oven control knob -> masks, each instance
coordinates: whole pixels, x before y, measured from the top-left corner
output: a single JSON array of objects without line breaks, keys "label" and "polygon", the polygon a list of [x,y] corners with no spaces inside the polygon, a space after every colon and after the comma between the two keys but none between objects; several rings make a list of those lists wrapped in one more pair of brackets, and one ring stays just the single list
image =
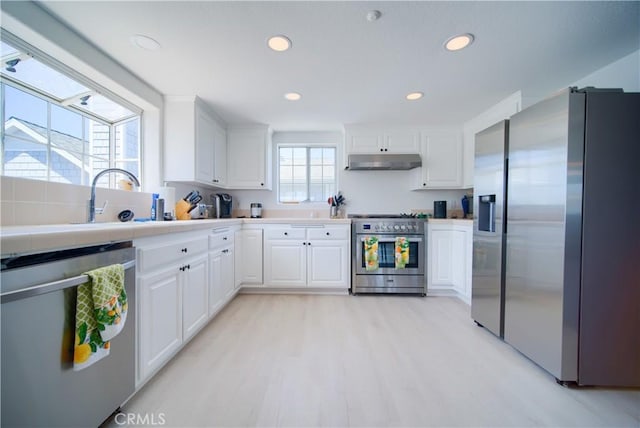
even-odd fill
[{"label": "oven control knob", "polygon": [[399,230],[400,229],[399,225],[395,225],[394,228],[395,230]]},{"label": "oven control knob", "polygon": [[407,228],[407,226],[405,225],[401,225],[401,230],[406,230]]}]

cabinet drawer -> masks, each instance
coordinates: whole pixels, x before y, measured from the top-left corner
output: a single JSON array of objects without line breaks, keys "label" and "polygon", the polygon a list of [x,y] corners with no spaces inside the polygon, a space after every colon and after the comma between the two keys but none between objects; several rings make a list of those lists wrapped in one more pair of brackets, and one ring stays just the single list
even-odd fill
[{"label": "cabinet drawer", "polygon": [[140,272],[146,272],[158,267],[179,263],[183,260],[204,252],[208,251],[208,244],[207,235],[201,238],[171,243],[139,248],[137,252],[137,265]]},{"label": "cabinet drawer", "polygon": [[228,229],[224,231],[214,231],[209,237],[209,248],[210,250],[234,244],[234,234],[235,234],[233,230]]},{"label": "cabinet drawer", "polygon": [[342,240],[349,239],[350,234],[350,230],[347,228],[336,228],[324,227],[326,228],[312,229],[308,229],[308,240],[330,240],[337,239]]},{"label": "cabinet drawer", "polygon": [[304,228],[276,228],[272,229],[265,229],[265,239],[305,239],[306,235]]}]

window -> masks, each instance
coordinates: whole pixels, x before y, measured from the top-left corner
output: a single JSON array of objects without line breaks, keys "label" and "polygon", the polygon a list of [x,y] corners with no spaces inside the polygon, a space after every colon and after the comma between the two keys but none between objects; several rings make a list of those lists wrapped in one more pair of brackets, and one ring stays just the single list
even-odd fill
[{"label": "window", "polygon": [[279,166],[278,166],[279,202],[324,202],[332,195],[336,193],[336,147],[319,146],[281,145],[278,149]]},{"label": "window", "polygon": [[[18,47],[14,47],[3,40],[0,44],[2,60],[0,71],[1,119],[4,126],[0,129],[2,141],[2,161],[0,165],[2,175],[13,176],[82,185],[88,185],[97,173],[109,167],[118,167],[126,169],[136,175],[140,176],[140,115],[127,106],[118,103],[100,93],[80,77],[83,82],[79,82],[49,65],[47,59],[54,65],[56,60],[45,58],[42,62],[26,52],[28,48],[21,48],[22,43],[4,31],[1,36],[10,38]],[[116,176],[110,175],[100,178],[99,186],[116,187]]]}]

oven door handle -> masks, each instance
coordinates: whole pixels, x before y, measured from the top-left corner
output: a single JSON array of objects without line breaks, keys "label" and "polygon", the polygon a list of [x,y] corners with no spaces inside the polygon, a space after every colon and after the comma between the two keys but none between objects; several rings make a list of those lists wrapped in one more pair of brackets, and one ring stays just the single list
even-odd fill
[{"label": "oven door handle", "polygon": [[[421,242],[424,240],[420,237],[410,237],[406,239],[409,242]],[[381,243],[395,243],[395,238],[387,239],[380,239],[379,237],[378,242]],[[359,242],[363,242],[369,238],[366,237],[361,237]]]}]

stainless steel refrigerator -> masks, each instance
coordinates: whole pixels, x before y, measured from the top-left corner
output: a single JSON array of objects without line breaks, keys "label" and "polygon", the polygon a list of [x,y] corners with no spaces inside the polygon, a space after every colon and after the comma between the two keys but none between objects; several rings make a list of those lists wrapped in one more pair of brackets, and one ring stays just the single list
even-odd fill
[{"label": "stainless steel refrigerator", "polygon": [[505,230],[504,226],[506,203],[506,169],[507,161],[509,120],[504,120],[475,135],[474,216],[472,287],[472,299],[471,312],[473,319],[499,337],[503,337],[504,287],[504,268]]},{"label": "stainless steel refrigerator", "polygon": [[[616,90],[567,89],[510,117],[506,161],[506,197],[504,231],[503,287],[504,310],[502,314],[504,340],[562,382],[584,385],[621,386],[640,386],[640,225],[636,217],[640,206],[640,94],[626,94]],[[472,306],[478,301],[476,290],[476,253],[474,253],[474,278]],[[477,199],[486,193],[474,191]]]}]

